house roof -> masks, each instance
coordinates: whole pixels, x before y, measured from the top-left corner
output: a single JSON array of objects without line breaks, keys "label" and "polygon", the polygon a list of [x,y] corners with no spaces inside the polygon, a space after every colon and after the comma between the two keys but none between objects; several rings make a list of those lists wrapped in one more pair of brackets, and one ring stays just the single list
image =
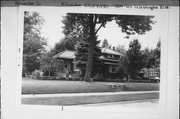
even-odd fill
[{"label": "house roof", "polygon": [[106,47],[104,48],[102,48],[101,51],[103,53],[116,55],[122,56],[124,54],[120,53],[119,53],[113,50]]},{"label": "house roof", "polygon": [[[59,58],[74,59],[75,57],[75,51],[74,51],[67,50],[63,51],[54,56],[55,58]],[[115,55],[122,56],[122,54],[115,51],[111,49],[107,48],[102,48],[101,51],[102,53],[111,54]],[[108,60],[112,61],[116,61],[118,60],[108,59],[103,56],[100,56],[100,59]]]},{"label": "house roof", "polygon": [[74,51],[66,50],[62,52],[61,52],[54,56],[54,57],[59,58],[73,59],[75,58],[75,52]]}]

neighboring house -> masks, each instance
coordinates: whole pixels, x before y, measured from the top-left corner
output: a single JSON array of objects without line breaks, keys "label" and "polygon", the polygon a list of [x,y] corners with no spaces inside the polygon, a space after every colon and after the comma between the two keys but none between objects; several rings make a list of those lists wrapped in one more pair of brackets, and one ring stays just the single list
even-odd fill
[{"label": "neighboring house", "polygon": [[142,70],[145,78],[153,79],[160,78],[160,68],[158,67],[154,68],[156,67],[152,68],[148,68],[150,69],[146,68],[142,69],[141,72]]},{"label": "neighboring house", "polygon": [[74,51],[66,50],[64,51],[63,51],[54,56],[55,58],[59,58],[59,59],[63,60],[64,64],[64,70],[63,71],[58,73],[58,76],[69,78],[74,74],[77,73],[79,73],[79,69],[75,68],[75,66],[73,62],[73,61],[75,57],[75,52]]},{"label": "neighboring house", "polygon": [[[117,76],[119,63],[120,58],[124,55],[122,54],[117,52],[111,49],[107,48],[102,48],[101,51],[102,55],[99,57],[102,61],[103,60],[104,65],[103,68],[103,77],[108,78],[117,78],[118,74]],[[58,76],[67,77],[67,73],[70,77],[78,77],[80,75],[81,71],[77,68],[75,66],[73,61],[74,61],[75,56],[75,52],[73,51],[66,50],[62,52],[61,52],[54,56],[55,57],[63,60],[65,65],[64,71],[60,72]]]}]

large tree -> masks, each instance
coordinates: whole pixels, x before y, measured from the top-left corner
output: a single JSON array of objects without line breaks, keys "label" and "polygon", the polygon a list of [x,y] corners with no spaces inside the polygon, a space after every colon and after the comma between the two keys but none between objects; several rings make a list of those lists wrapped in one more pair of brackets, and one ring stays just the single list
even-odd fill
[{"label": "large tree", "polygon": [[32,73],[35,69],[39,69],[40,67],[40,62],[41,52],[43,48],[44,50],[44,45],[46,45],[46,40],[45,38],[41,36],[41,31],[40,33],[41,27],[45,21],[44,20],[39,14],[40,13],[34,12],[29,12],[25,11],[24,14],[24,28],[23,45],[23,74],[26,73]]},{"label": "large tree", "polygon": [[[83,78],[84,77],[87,64],[88,52],[89,45],[90,45],[88,41],[90,40],[79,40],[76,45],[75,59],[74,61],[76,66],[81,69],[82,73]],[[101,74],[101,69],[102,71],[101,65],[102,67],[102,62],[99,58],[101,54],[101,50],[98,46],[98,45],[100,42],[101,41],[96,41],[94,46],[93,59],[93,63],[91,77],[93,77],[97,74]]]},{"label": "large tree", "polygon": [[138,40],[136,40],[138,39],[134,40],[131,42],[130,42],[128,51],[127,52],[128,62],[129,60],[128,67],[128,71],[130,75],[130,76],[132,79],[136,79],[139,72],[143,67],[144,65],[143,59],[143,55],[141,50],[141,46]]},{"label": "large tree", "polygon": [[86,81],[90,81],[90,78],[92,69],[93,61],[93,57],[94,47],[97,35],[99,30],[107,24],[107,22],[109,22],[113,20],[115,20],[119,27],[121,27],[121,31],[127,34],[127,35],[136,34],[134,33],[141,34],[139,35],[145,34],[146,31],[150,31],[152,29],[151,24],[155,23],[152,20],[153,17],[151,16],[140,16],[120,15],[115,15],[95,14],[84,14],[68,13],[64,18],[63,22],[65,26],[64,29],[64,33],[66,36],[67,37],[75,39],[73,40],[78,40],[78,39],[87,29],[88,33],[88,37],[90,45],[88,51],[88,59],[86,68],[85,77],[84,77]]}]

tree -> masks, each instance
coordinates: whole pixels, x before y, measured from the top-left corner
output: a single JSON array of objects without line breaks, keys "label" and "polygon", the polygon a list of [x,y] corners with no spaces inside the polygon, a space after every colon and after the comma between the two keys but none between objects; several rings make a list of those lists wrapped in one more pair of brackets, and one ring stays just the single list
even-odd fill
[{"label": "tree", "polygon": [[[156,59],[155,54],[153,49],[146,48],[142,51],[143,55],[144,68],[147,68],[148,70],[148,75],[149,73],[149,69],[155,67],[156,61]],[[149,74],[148,77],[149,79]]]},{"label": "tree", "polygon": [[40,64],[40,68],[44,73],[45,71],[45,75],[48,71],[48,76],[56,75],[54,74],[57,72],[61,72],[64,68],[64,64],[62,60],[52,57],[55,56],[51,53],[53,52],[49,52],[45,54],[44,54],[41,59],[40,63],[41,65]]},{"label": "tree", "polygon": [[136,79],[138,74],[140,70],[141,69],[142,69],[144,64],[143,63],[143,57],[142,53],[140,49],[141,49],[141,46],[138,40],[136,39],[134,40],[131,42],[130,42],[128,51],[127,52],[128,61],[129,61],[128,67],[128,71],[130,75],[130,76],[132,79]]},{"label": "tree", "polygon": [[[86,65],[87,66],[88,50],[89,46],[89,42],[88,41],[90,40],[79,40],[77,44],[76,45],[75,59],[74,61],[76,66],[81,69],[82,73],[83,78],[85,74]],[[97,74],[101,74],[101,69],[102,63],[100,59],[99,58],[101,54],[101,50],[98,46],[98,45],[100,42],[101,41],[96,41],[96,42],[94,46],[93,59],[93,63],[94,61],[92,68],[93,69],[91,75],[91,77],[95,76]]]},{"label": "tree", "polygon": [[128,77],[129,71],[128,73],[129,60],[126,53],[125,54],[120,60],[119,64],[118,73],[120,76],[119,75],[120,79],[125,78],[127,79]]},{"label": "tree", "polygon": [[107,39],[104,39],[102,42],[102,46],[100,46],[104,48],[105,47],[109,47],[110,46]]},{"label": "tree", "polygon": [[61,42],[56,43],[54,47],[51,51],[51,53],[52,51],[54,55],[58,54],[58,53],[63,51],[66,50],[71,50],[71,51],[75,50],[75,44],[70,40],[64,38],[59,41]]},{"label": "tree", "polygon": [[160,62],[161,48],[161,41],[159,40],[157,44],[155,50],[154,48],[154,53],[156,60],[156,66],[159,67],[160,66]]},{"label": "tree", "polygon": [[111,21],[114,20],[115,20],[119,27],[121,27],[121,31],[125,33],[129,36],[129,35],[137,33],[138,34],[143,35],[146,31],[150,31],[152,29],[151,24],[155,23],[152,20],[153,17],[151,16],[137,16],[117,15],[113,15],[93,14],[78,14],[68,13],[64,18],[63,22],[65,26],[64,27],[64,34],[68,37],[72,38],[75,40],[77,40],[84,32],[86,29],[88,32],[88,37],[90,45],[88,51],[88,58],[86,70],[85,75],[85,79],[86,81],[90,81],[90,78],[92,69],[93,61],[93,57],[94,47],[98,31],[103,27],[105,27],[106,23]]},{"label": "tree", "polygon": [[42,24],[43,26],[44,20],[39,14],[40,13],[34,12],[29,12],[25,11],[24,14],[24,28],[23,45],[23,74],[26,73],[32,73],[35,69],[39,69],[40,67],[41,50],[45,48],[44,47],[46,44],[46,39],[43,37],[41,37],[41,31],[40,33],[41,27]]}]

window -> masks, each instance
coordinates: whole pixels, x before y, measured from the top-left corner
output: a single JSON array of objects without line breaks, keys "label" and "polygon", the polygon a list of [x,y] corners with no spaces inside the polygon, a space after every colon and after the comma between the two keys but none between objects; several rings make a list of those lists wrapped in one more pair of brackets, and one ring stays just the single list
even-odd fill
[{"label": "window", "polygon": [[77,69],[77,67],[74,63],[73,67],[74,65],[74,71],[80,71],[78,67]]},{"label": "window", "polygon": [[69,70],[70,72],[70,64],[68,63],[65,64],[65,69]]},{"label": "window", "polygon": [[116,66],[109,66],[109,72],[112,73],[117,73],[118,69],[118,67]]},{"label": "window", "polygon": [[110,54],[109,53],[108,58],[114,58],[114,55]]}]

